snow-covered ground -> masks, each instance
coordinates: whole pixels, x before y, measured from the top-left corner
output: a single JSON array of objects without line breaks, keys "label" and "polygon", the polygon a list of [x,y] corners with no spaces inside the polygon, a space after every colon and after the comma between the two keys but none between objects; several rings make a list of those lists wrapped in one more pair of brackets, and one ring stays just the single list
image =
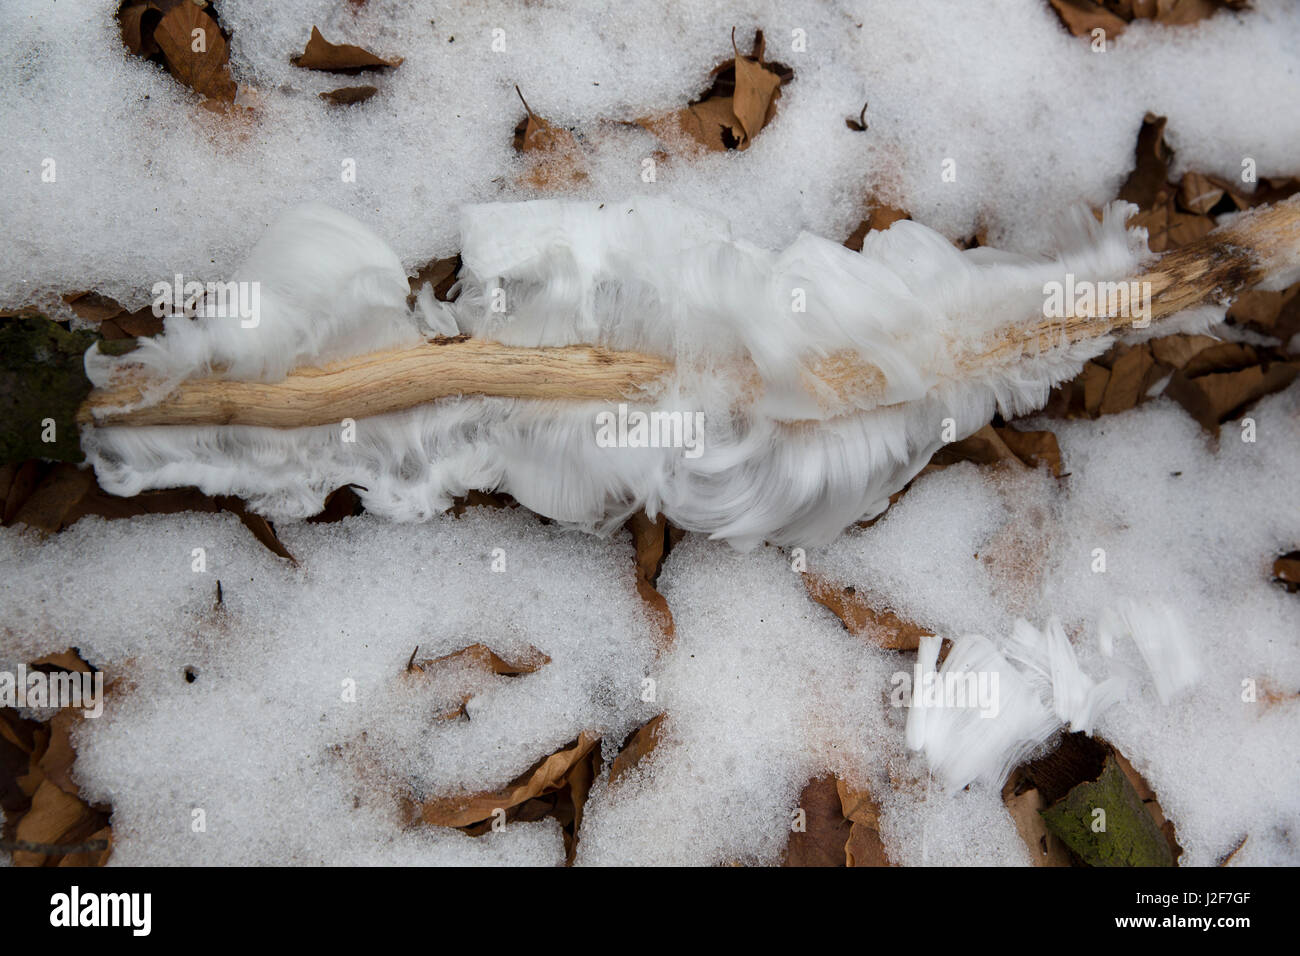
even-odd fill
[{"label": "snow-covered ground", "polygon": [[[1066,32],[1045,0],[858,2],[514,2],[449,3],[372,0],[358,9],[342,0],[216,0],[222,24],[232,32],[231,73],[257,95],[256,119],[244,124],[215,117],[160,68],[125,54],[114,15],[118,0],[12,0],[0,6],[0,214],[8,240],[0,250],[0,301],[8,305],[92,287],[138,309],[159,277],[224,278],[276,216],[302,200],[322,200],[362,219],[395,248],[408,270],[455,250],[459,205],[526,196],[511,133],[522,114],[515,83],[538,113],[583,134],[588,175],[576,195],[613,200],[648,189],[726,216],[748,238],[781,248],[804,229],[842,239],[858,224],[872,196],[957,239],[986,228],[991,244],[1024,252],[1041,246],[1059,212],[1078,201],[1099,205],[1113,198],[1132,164],[1135,136],[1147,111],[1166,116],[1176,167],[1237,178],[1248,156],[1261,176],[1294,175],[1300,127],[1299,7],[1287,0],[1258,0],[1249,14],[1220,13],[1196,25],[1174,28],[1135,23],[1101,53]],[[796,78],[783,88],[777,115],[748,150],[662,164],[652,187],[641,179],[642,164],[660,145],[647,131],[617,123],[684,106],[709,86],[709,70],[732,55],[731,27],[745,50],[755,27],[766,31],[768,58],[794,68]],[[358,107],[331,108],[316,93],[348,84],[349,78],[297,69],[288,58],[302,51],[314,24],[333,42],[351,42],[405,61],[394,71],[353,81],[378,85],[380,94]],[[867,133],[845,127],[867,102]],[[42,182],[45,159],[55,160],[56,183]],[[343,160],[355,160],[356,182],[343,182]],[[505,51],[493,52],[494,30],[504,31]],[[951,158],[956,180],[941,174]]]},{"label": "snow-covered ground", "polygon": [[[521,511],[474,510],[413,526],[361,517],[335,524],[284,526],[280,535],[301,566],[271,556],[232,516],[195,515],[83,521],[45,542],[11,528],[0,534],[2,669],[72,645],[126,686],[78,730],[77,776],[88,796],[114,804],[115,862],[559,862],[565,857],[558,825],[513,823],[478,840],[433,828],[402,829],[397,797],[495,789],[585,730],[602,735],[610,758],[628,732],[661,710],[670,715],[658,748],[615,786],[598,780],[583,826],[578,863],[707,863],[779,861],[802,784],[826,770],[870,785],[882,805],[882,834],[892,858],[903,864],[1024,863],[1029,859],[994,786],[946,792],[903,747],[903,711],[890,706],[891,675],[911,668],[911,657],[851,637],[831,613],[810,600],[787,552],[767,547],[745,554],[692,536],[670,554],[659,581],[678,628],[673,649],[656,657],[654,631],[633,585],[631,542],[560,531]],[[1104,716],[1098,731],[1121,748],[1156,789],[1186,851],[1184,864],[1210,865],[1249,834],[1240,863],[1297,863],[1297,703],[1242,702],[1243,680],[1279,690],[1300,685],[1300,606],[1268,580],[1271,557],[1300,539],[1300,514],[1286,504],[1300,463],[1300,389],[1292,388],[1256,409],[1257,443],[1226,438],[1217,450],[1168,399],[1096,423],[1056,424],[1068,477],[1060,487],[1044,472],[1003,473],[966,464],[924,477],[883,520],[809,556],[809,571],[848,585],[943,635],[1006,635],[1015,616],[1061,615],[1086,669],[1101,666],[1095,635],[1101,612],[1128,597],[1160,598],[1180,608],[1202,662],[1203,678],[1166,707],[1147,686]],[[454,672],[421,682],[403,673],[415,647],[431,659],[481,641],[508,658],[536,646],[552,661],[518,679]],[[463,692],[473,693],[468,721],[435,720]],[[1115,656],[1141,669],[1135,647],[1119,644]],[[193,809],[205,809],[207,832],[190,832]],[[1107,550],[1107,572],[1090,570],[1096,547]],[[204,548],[206,571],[194,572],[194,548]],[[223,611],[213,611],[216,580],[222,581]]]},{"label": "snow-covered ground", "polygon": [[[994,245],[1034,251],[1064,207],[1112,200],[1132,164],[1135,136],[1147,111],[1167,116],[1176,168],[1235,177],[1248,157],[1263,176],[1300,173],[1300,7],[1278,0],[1177,30],[1136,24],[1101,54],[1066,33],[1045,2],[441,3],[217,0],[238,82],[257,92],[255,119],[236,122],[205,112],[165,72],[123,53],[111,3],[28,0],[0,6],[0,186],[0,304],[11,306],[91,287],[138,308],[160,277],[224,278],[277,214],[300,200],[324,200],[368,222],[410,269],[454,249],[460,203],[528,197],[511,143],[519,83],[534,110],[581,133],[589,175],[575,195],[611,198],[651,190],[727,216],[745,237],[775,248],[804,231],[846,236],[876,198],[957,239],[985,228]],[[597,778],[582,827],[578,864],[779,862],[802,785],[825,770],[868,786],[881,804],[881,833],[891,859],[902,864],[1026,864],[1030,859],[995,786],[946,789],[904,745],[905,712],[890,705],[890,681],[913,657],[870,646],[809,598],[789,552],[768,546],[743,554],[693,535],[672,550],[658,583],[676,619],[676,641],[665,651],[634,585],[632,544],[546,526],[524,511],[475,510],[408,526],[364,516],[329,525],[277,526],[298,567],[271,555],[230,515],[170,515],[109,522],[89,518],[44,541],[15,527],[0,530],[0,671],[71,646],[119,682],[102,715],[78,728],[76,775],[86,797],[113,804],[114,863],[562,863],[566,850],[556,821],[512,824],[477,839],[432,827],[406,827],[400,799],[497,788],[584,731],[601,736],[606,755],[655,713],[669,714],[656,751],[617,782]],[[808,555],[808,569],[944,636],[1007,637],[1016,619],[1060,617],[1087,672],[1143,664],[1131,642],[1104,655],[1097,639],[1104,612],[1131,598],[1177,607],[1201,662],[1198,682],[1166,705],[1141,681],[1096,726],[1151,782],[1185,849],[1183,864],[1211,865],[1249,835],[1237,863],[1300,863],[1300,702],[1242,701],[1243,681],[1290,693],[1300,686],[1300,601],[1268,582],[1272,558],[1300,544],[1294,488],[1300,469],[1300,385],[1255,407],[1255,442],[1229,424],[1216,445],[1168,398],[1096,422],[1054,422],[1067,478],[960,465],[923,477],[883,519]],[[775,119],[746,151],[664,162],[653,185],[638,175],[657,141],[620,121],[679,107],[707,86],[708,69],[729,55],[731,28],[767,31],[768,57],[795,68]],[[342,111],[315,95],[341,82],[290,66],[314,23],[331,39],[406,58],[369,102]],[[408,658],[436,658],[479,642],[506,656],[539,648],[551,662],[519,678],[452,670],[413,680]],[[468,721],[436,718],[469,693]],[[867,133],[844,126],[868,100]],[[356,159],[357,181],[340,181],[340,162]],[[45,159],[56,160],[56,182],[41,181]]]}]

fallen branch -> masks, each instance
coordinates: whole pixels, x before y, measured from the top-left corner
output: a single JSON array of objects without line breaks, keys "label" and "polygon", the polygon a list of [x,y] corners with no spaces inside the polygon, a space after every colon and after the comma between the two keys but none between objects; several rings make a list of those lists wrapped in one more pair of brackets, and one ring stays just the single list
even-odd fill
[{"label": "fallen branch", "polygon": [[[476,338],[439,339],[410,349],[372,353],[316,368],[299,368],[277,384],[208,378],[182,382],[164,402],[123,412],[122,408],[140,400],[140,390],[132,383],[92,392],[78,412],[78,422],[105,425],[248,425],[288,428],[314,426],[398,411],[450,396],[479,395],[535,399],[627,400],[673,369],[662,357],[590,346],[535,348],[508,346]],[[1226,302],[1273,273],[1300,262],[1300,196],[1247,214],[1196,242],[1163,256],[1153,269],[1128,281],[1150,284],[1152,322],[1205,302]],[[1097,311],[1064,319],[1046,319],[1031,325],[1011,325],[991,347],[955,358],[959,373],[966,375],[1003,367],[1060,346],[1104,336],[1132,323],[1132,317]],[[846,410],[880,399],[885,385],[884,374],[854,352],[838,352],[813,364],[810,371],[833,390]]]}]

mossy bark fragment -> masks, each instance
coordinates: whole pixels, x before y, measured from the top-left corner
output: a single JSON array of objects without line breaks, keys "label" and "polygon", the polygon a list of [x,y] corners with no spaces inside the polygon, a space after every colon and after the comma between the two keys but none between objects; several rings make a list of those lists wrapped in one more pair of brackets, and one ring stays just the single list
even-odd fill
[{"label": "mossy bark fragment", "polygon": [[[75,414],[92,387],[84,373],[83,354],[99,337],[94,331],[70,331],[38,313],[32,312],[0,320],[0,464],[36,459],[76,462],[83,460]],[[114,342],[114,354],[135,347],[134,338]]]},{"label": "mossy bark fragment", "polygon": [[1169,843],[1113,756],[1108,756],[1099,778],[1076,785],[1060,800],[1040,812],[1048,829],[1090,866],[1173,867],[1175,863]]}]

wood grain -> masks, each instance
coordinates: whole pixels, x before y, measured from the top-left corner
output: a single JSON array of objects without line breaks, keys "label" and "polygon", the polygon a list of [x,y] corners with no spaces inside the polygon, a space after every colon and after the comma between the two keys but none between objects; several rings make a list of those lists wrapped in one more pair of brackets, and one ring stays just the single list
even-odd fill
[{"label": "wood grain", "polygon": [[[139,388],[130,384],[92,392],[79,411],[78,421],[104,425],[253,425],[286,428],[319,425],[393,412],[449,396],[480,395],[538,399],[574,399],[618,401],[634,398],[673,367],[665,358],[597,347],[523,348],[460,336],[434,341],[409,349],[373,353],[315,368],[298,368],[279,383],[240,382],[213,378],[184,381],[164,402],[124,412],[119,409],[140,400]],[[1150,284],[1152,323],[1205,301],[1226,302],[1278,270],[1300,263],[1300,200],[1299,196],[1245,215],[1192,244],[1162,256],[1151,270],[1130,280]],[[1062,345],[1110,334],[1133,322],[1131,318],[1095,310],[1089,314],[1012,324],[980,350],[955,357],[959,374],[968,375],[1007,366]],[[854,352],[833,353],[810,366],[811,378],[830,389],[841,412],[878,402],[886,386],[882,372]],[[736,369],[737,374],[753,381],[755,368]]]}]

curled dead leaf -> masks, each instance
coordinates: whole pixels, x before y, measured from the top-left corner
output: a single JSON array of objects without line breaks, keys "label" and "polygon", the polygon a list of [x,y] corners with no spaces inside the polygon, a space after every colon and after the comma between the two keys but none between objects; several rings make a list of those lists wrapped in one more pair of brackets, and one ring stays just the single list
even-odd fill
[{"label": "curled dead leaf", "polygon": [[848,839],[844,847],[845,865],[849,867],[883,867],[892,866],[880,834],[879,807],[868,789],[853,786],[843,779],[837,779],[836,784],[843,815],[851,824]]},{"label": "curled dead leaf", "polygon": [[1162,190],[1151,207],[1136,214],[1129,222],[1130,227],[1142,227],[1148,229],[1148,246],[1152,252],[1164,252],[1187,245],[1205,236],[1214,229],[1214,222],[1209,216],[1184,213],[1177,210],[1173,192]]},{"label": "curled dead leaf", "polygon": [[403,61],[403,57],[384,59],[361,47],[349,44],[333,44],[326,40],[317,27],[313,26],[311,34],[303,53],[292,56],[291,61],[294,65],[304,69],[353,75],[364,71],[398,67]]},{"label": "curled dead leaf", "polygon": [[180,3],[168,10],[162,17],[152,34],[172,75],[203,96],[224,103],[233,103],[238,91],[229,71],[229,47],[215,20],[203,9],[192,3]]},{"label": "curled dead leaf", "polygon": [[321,98],[335,105],[350,105],[365,102],[378,92],[378,88],[370,85],[345,87],[318,94]]},{"label": "curled dead leaf", "polygon": [[664,516],[660,515],[652,522],[643,510],[630,518],[626,525],[632,536],[635,552],[635,580],[638,593],[647,606],[663,637],[659,650],[664,650],[671,645],[675,632],[671,611],[665,598],[655,587],[660,568],[669,548],[672,529]]},{"label": "curled dead leaf", "polygon": [[1143,398],[1149,385],[1148,375],[1155,364],[1149,346],[1144,343],[1123,351],[1114,360],[1098,409],[1099,414],[1114,414],[1135,407]]},{"label": "curled dead leaf", "polygon": [[[460,650],[435,659],[417,660],[418,646],[412,653],[405,673],[432,675],[440,671],[462,668],[478,673],[514,677],[532,673],[551,662],[551,658],[531,644],[523,654],[512,660],[502,657],[485,644],[475,643]],[[456,719],[465,715],[467,706],[474,694],[462,691],[456,703],[437,715],[435,719],[444,720]]]},{"label": "curled dead leaf", "polygon": [[1091,37],[1093,29],[1102,29],[1108,38],[1120,35],[1126,26],[1126,21],[1092,0],[1049,0],[1052,7],[1071,34],[1077,37]]},{"label": "curled dead leaf", "polygon": [[1069,851],[1057,836],[1051,833],[1045,825],[1041,813],[1048,805],[1040,791],[1027,780],[1022,772],[1016,771],[1011,774],[1003,788],[1002,799],[1021,839],[1029,850],[1032,865],[1043,867],[1068,867],[1073,865]]},{"label": "curled dead leaf", "polygon": [[482,793],[444,797],[425,802],[419,807],[422,821],[433,825],[452,827],[465,827],[491,818],[497,810],[506,811],[540,795],[552,792],[563,786],[569,773],[577,763],[588,755],[599,741],[599,737],[584,731],[573,743],[546,757],[501,789]]},{"label": "curled dead leaf", "polygon": [[1284,587],[1290,593],[1300,592],[1300,549],[1278,556],[1275,560],[1272,567],[1273,580]]},{"label": "curled dead leaf", "polygon": [[1217,205],[1224,195],[1224,190],[1215,184],[1207,177],[1195,172],[1187,172],[1179,184],[1178,197],[1179,204],[1191,214],[1208,214],[1213,207]]},{"label": "curled dead leaf", "polygon": [[611,765],[610,784],[614,784],[620,777],[638,765],[642,759],[654,751],[661,739],[666,713],[660,713],[636,730],[621,749]]},{"label": "curled dead leaf", "polygon": [[12,520],[47,533],[54,533],[64,527],[77,506],[95,484],[94,473],[68,463],[61,462],[53,466],[14,512]]},{"label": "curled dead leaf", "polygon": [[1181,370],[1174,373],[1164,393],[1179,403],[1210,434],[1218,436],[1220,424],[1238,416],[1251,404],[1263,396],[1279,391],[1292,383],[1300,372],[1300,362],[1272,362],[1234,371],[1216,372],[1192,376]]},{"label": "curled dead leaf", "polygon": [[530,645],[526,653],[510,661],[499,655],[484,643],[475,643],[455,652],[433,659],[413,661],[408,670],[429,673],[441,667],[467,666],[488,673],[505,676],[519,676],[535,672],[552,661],[544,652]]},{"label": "curled dead leaf", "polygon": [[826,773],[809,781],[801,793],[792,818],[791,830],[782,865],[788,867],[842,867],[846,865],[846,845],[849,839],[853,824],[845,817],[836,778]]},{"label": "curled dead leaf", "polygon": [[917,650],[921,636],[930,636],[932,632],[899,617],[891,610],[877,610],[850,586],[838,586],[808,571],[802,575],[806,589],[810,597],[836,615],[851,634],[862,637],[882,648],[894,650]]},{"label": "curled dead leaf", "polygon": [[762,31],[756,31],[752,54],[748,57],[741,55],[735,45],[733,29],[733,58],[714,69],[712,85],[694,102],[679,110],[637,119],[636,123],[666,142],[681,140],[691,141],[709,151],[744,150],[773,118],[781,86],[793,78],[793,71],[780,64],[763,62],[764,41]]},{"label": "curled dead leaf", "polygon": [[1151,208],[1156,203],[1158,195],[1167,188],[1169,168],[1172,158],[1172,150],[1165,144],[1164,137],[1167,121],[1165,117],[1147,113],[1139,131],[1135,152],[1134,168],[1119,191],[1119,198],[1133,203],[1143,210]]},{"label": "curled dead leaf", "polygon": [[297,561],[279,539],[271,522],[262,515],[249,511],[242,500],[231,496],[218,496],[214,499],[219,509],[235,513],[240,520],[267,549],[278,556],[284,558],[297,565]]},{"label": "curled dead leaf", "polygon": [[874,204],[868,217],[863,219],[858,226],[843,243],[845,247],[858,252],[862,250],[867,233],[871,231],[887,230],[896,222],[912,218],[903,210],[888,205]]}]

